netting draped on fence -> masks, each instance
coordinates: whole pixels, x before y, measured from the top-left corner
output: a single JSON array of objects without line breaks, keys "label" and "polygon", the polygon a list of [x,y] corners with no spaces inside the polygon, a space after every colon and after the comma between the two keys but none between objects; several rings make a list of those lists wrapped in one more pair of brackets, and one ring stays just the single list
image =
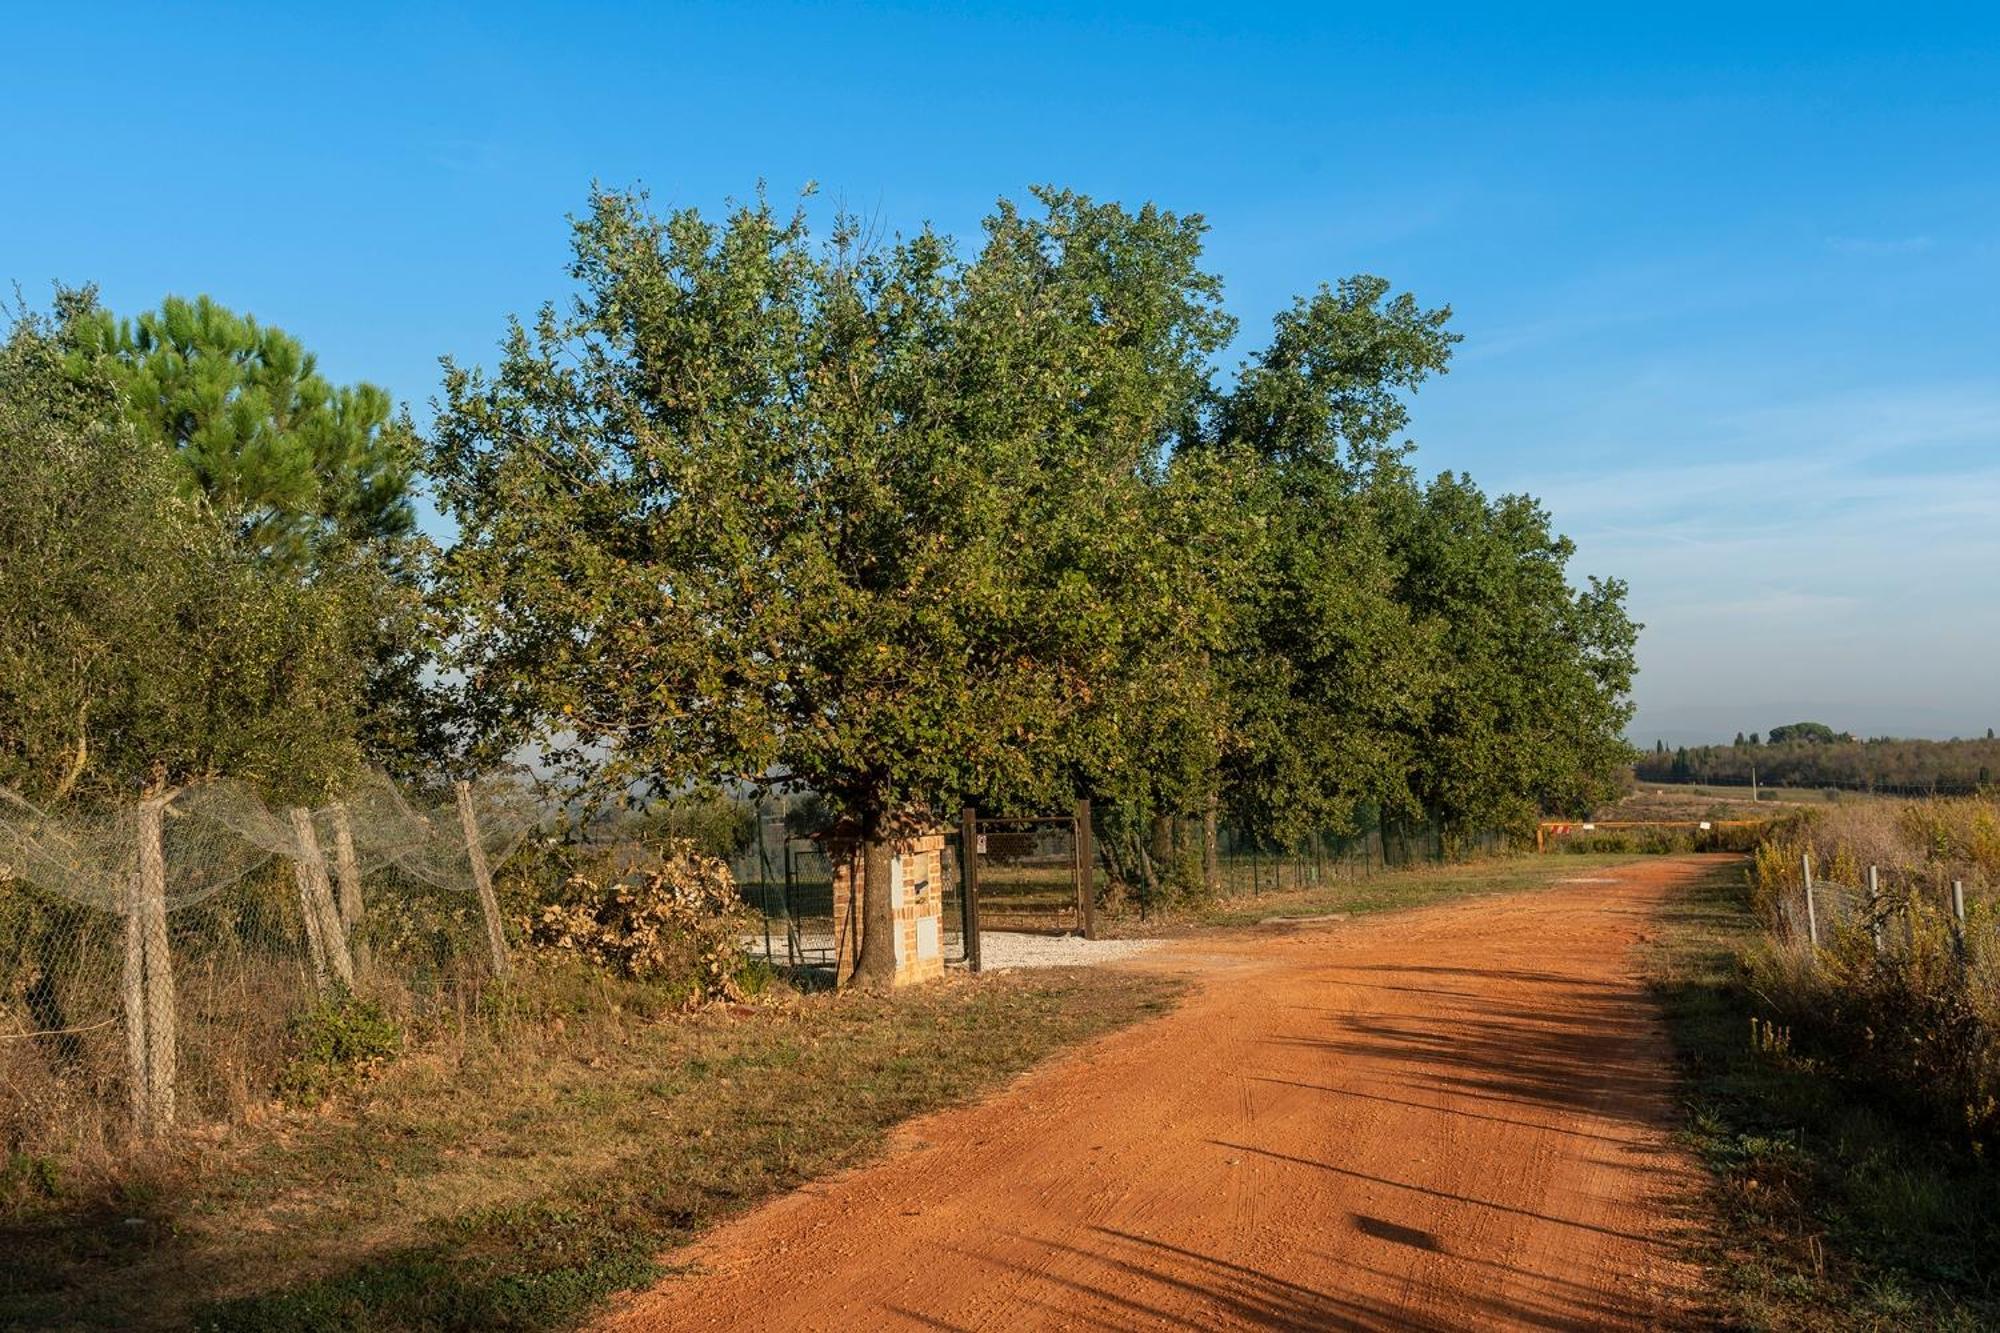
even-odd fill
[{"label": "netting draped on fence", "polygon": [[292,1022],[323,999],[362,982],[399,996],[414,1013],[436,1006],[508,968],[506,944],[490,874],[535,826],[542,814],[530,787],[506,774],[423,798],[378,773],[315,808],[274,806],[241,782],[209,781],[110,808],[47,810],[0,790],[0,1149],[13,1148],[52,1124],[118,1133],[117,1117],[91,1110],[124,1107],[138,1126],[156,1130],[184,1112],[215,1113],[257,1098]]}]

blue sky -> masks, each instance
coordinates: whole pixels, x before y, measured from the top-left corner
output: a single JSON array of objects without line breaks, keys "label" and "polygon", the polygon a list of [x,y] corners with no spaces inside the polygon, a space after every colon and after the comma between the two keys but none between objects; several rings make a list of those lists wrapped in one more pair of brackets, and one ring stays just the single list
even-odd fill
[{"label": "blue sky", "polygon": [[1542,496],[1581,547],[1577,569],[1626,577],[1644,634],[1635,739],[1699,740],[1812,716],[1861,733],[1952,735],[2000,723],[2000,21],[1974,8],[1675,6],[1651,16],[1602,5],[1527,10],[1306,6],[494,6],[380,8],[16,7],[3,20],[10,56],[0,90],[0,276],[40,303],[54,280],[93,281],[121,313],[202,291],[303,336],[335,377],[379,381],[424,412],[441,354],[487,361],[505,318],[564,291],[565,222],[593,181],[649,187],[657,204],[714,206],[764,180],[781,197],[806,184],[901,229],[926,221],[967,236],[995,198],[1043,181],[1204,214],[1247,352],[1290,296],[1353,271],[1376,272],[1456,312],[1462,355],[1416,405],[1421,464]]}]

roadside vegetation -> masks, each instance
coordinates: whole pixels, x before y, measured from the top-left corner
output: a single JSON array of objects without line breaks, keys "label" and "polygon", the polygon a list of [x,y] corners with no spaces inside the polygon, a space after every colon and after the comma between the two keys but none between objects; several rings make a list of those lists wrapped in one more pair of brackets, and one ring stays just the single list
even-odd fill
[{"label": "roadside vegetation", "polygon": [[[1707,1256],[1728,1321],[1773,1328],[1985,1328],[2000,1320],[2000,1178],[1993,1169],[1993,972],[1963,962],[1947,914],[1926,902],[1941,879],[1972,878],[1977,888],[1964,957],[1990,959],[1992,801],[1856,802],[1774,823],[1750,870],[1723,868],[1669,908],[1648,962],[1688,1073],[1690,1141],[1716,1175],[1717,1250]],[[1884,948],[1877,950],[1873,916],[1838,910],[1838,893],[1824,887],[1821,949],[1803,939],[1801,858],[1810,853],[1825,881],[1856,883],[1871,863],[1885,871]]]}]

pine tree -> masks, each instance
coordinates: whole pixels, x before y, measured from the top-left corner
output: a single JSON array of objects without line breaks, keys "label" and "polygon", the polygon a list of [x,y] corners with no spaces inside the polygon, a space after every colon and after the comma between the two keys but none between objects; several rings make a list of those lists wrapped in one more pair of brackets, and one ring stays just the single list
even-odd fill
[{"label": "pine tree", "polygon": [[168,444],[186,465],[188,485],[238,528],[251,548],[279,559],[301,562],[324,535],[367,543],[404,537],[415,528],[410,495],[416,436],[406,416],[395,412],[387,391],[367,383],[336,387],[319,373],[316,358],[295,338],[202,296],[191,302],[174,296],[135,320],[117,320],[86,292],[64,295],[64,335],[78,374],[92,367],[117,385],[138,435]]}]

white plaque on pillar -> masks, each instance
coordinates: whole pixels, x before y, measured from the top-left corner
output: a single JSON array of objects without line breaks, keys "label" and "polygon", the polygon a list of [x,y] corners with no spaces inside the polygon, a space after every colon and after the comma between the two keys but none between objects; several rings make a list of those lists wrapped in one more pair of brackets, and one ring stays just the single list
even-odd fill
[{"label": "white plaque on pillar", "polygon": [[919,961],[940,958],[941,952],[939,922],[934,916],[920,916],[916,922],[916,934],[917,954]]}]

